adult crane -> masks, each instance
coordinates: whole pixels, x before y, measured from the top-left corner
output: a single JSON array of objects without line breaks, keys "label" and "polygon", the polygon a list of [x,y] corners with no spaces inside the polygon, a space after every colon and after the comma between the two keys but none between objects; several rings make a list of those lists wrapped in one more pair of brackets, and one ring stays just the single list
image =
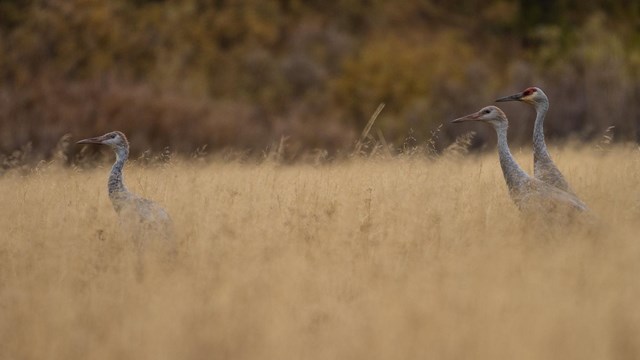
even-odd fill
[{"label": "adult crane", "polygon": [[574,195],[530,176],[517,164],[510,151],[507,140],[508,119],[502,110],[495,106],[487,106],[476,112],[451,121],[455,123],[470,121],[487,123],[493,127],[497,135],[497,145],[500,165],[512,200],[521,211],[537,213],[544,215],[548,213],[554,213],[558,211],[578,212],[587,211],[587,206]]},{"label": "adult crane", "polygon": [[533,139],[534,161],[534,177],[548,184],[575,195],[575,194],[562,174],[553,161],[549,153],[545,142],[543,126],[544,120],[549,107],[549,101],[547,96],[540,88],[534,87],[529,87],[523,91],[512,95],[500,98],[495,100],[496,102],[519,101],[535,106],[536,114],[536,119],[534,124]]}]

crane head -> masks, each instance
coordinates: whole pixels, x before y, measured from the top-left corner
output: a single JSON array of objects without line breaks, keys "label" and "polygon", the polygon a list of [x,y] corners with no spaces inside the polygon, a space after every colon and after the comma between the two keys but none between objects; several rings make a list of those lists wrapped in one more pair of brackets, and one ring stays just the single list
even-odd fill
[{"label": "crane head", "polygon": [[453,123],[457,123],[469,121],[478,121],[485,122],[489,123],[494,126],[498,126],[502,124],[507,124],[507,120],[506,116],[503,111],[499,108],[495,106],[487,106],[474,113],[465,116],[451,121]]},{"label": "crane head", "polygon": [[512,95],[500,98],[495,100],[496,102],[519,101],[531,104],[535,104],[539,102],[548,99],[544,93],[540,88],[534,87],[529,87],[523,91]]},{"label": "crane head", "polygon": [[84,139],[77,142],[77,144],[100,144],[107,145],[115,149],[120,148],[128,148],[128,142],[126,136],[122,132],[118,131],[113,131],[97,137]]}]

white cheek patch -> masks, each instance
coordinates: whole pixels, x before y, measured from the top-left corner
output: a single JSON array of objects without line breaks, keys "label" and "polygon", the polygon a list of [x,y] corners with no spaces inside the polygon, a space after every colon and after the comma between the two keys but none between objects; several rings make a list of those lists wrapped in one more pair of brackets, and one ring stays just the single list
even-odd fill
[{"label": "white cheek patch", "polygon": [[105,144],[116,144],[118,143],[118,139],[117,137],[115,138],[111,138],[104,141],[102,142]]}]

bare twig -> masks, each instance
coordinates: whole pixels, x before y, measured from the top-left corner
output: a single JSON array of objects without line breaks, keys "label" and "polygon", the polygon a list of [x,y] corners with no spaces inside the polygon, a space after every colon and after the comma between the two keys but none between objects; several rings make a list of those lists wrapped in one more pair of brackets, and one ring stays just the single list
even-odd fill
[{"label": "bare twig", "polygon": [[355,154],[359,154],[362,148],[364,140],[366,139],[375,121],[383,109],[385,105],[384,103],[381,103],[371,117],[364,129],[355,147]]},{"label": "bare twig", "polygon": [[391,149],[389,147],[388,143],[387,143],[381,130],[379,129],[377,129],[377,134],[380,142],[384,148],[388,157],[392,157]]}]

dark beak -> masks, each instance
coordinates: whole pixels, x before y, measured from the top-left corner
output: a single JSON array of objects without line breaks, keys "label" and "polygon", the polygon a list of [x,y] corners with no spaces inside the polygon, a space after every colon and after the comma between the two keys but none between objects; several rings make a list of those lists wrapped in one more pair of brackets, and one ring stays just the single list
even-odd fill
[{"label": "dark beak", "polygon": [[462,117],[452,120],[451,123],[458,123],[466,121],[470,121],[477,120],[479,116],[478,113],[475,113]]},{"label": "dark beak", "polygon": [[495,102],[499,102],[516,101],[520,101],[523,96],[523,94],[522,93],[519,93],[500,98],[495,100]]},{"label": "dark beak", "polygon": [[77,144],[101,144],[102,142],[102,138],[100,137],[93,137],[95,138],[90,138],[81,140],[76,143]]}]

